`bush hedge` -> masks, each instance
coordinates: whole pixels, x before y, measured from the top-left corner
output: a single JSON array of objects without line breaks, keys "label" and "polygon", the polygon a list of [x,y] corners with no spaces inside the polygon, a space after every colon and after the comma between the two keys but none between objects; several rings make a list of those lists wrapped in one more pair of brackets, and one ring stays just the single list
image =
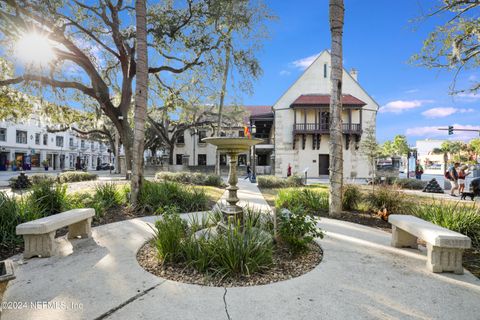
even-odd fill
[{"label": "bush hedge", "polygon": [[303,181],[301,176],[296,176],[298,175],[287,177],[289,178],[282,178],[271,175],[266,175],[262,176],[257,176],[257,180],[259,188],[286,188],[303,186]]},{"label": "bush hedge", "polygon": [[74,171],[70,172],[64,172],[59,174],[56,180],[60,183],[66,183],[75,182],[88,181],[95,180],[99,177],[95,174],[94,174],[86,172],[79,172]]},{"label": "bush hedge", "polygon": [[279,191],[275,203],[276,208],[279,209],[284,208],[290,210],[295,210],[300,207],[304,210],[306,214],[311,215],[318,215],[322,213],[328,212],[329,205],[328,200],[328,191],[320,189],[298,188],[291,188],[289,189],[283,189]]},{"label": "bush hedge", "polygon": [[221,177],[217,175],[200,173],[196,172],[158,172],[155,176],[156,180],[168,181],[186,184],[198,185],[209,186],[220,187],[224,185],[223,181]]}]

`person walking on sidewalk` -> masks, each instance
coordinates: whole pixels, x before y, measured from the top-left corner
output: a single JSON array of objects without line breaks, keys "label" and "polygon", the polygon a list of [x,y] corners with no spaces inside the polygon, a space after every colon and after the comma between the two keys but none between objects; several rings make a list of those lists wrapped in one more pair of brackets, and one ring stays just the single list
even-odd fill
[{"label": "person walking on sidewalk", "polygon": [[290,177],[292,174],[292,168],[290,163],[289,162],[287,169],[287,177]]},{"label": "person walking on sidewalk", "polygon": [[417,180],[421,180],[421,177],[424,172],[422,165],[421,165],[419,160],[417,160],[416,163],[415,171],[415,175]]},{"label": "person walking on sidewalk", "polygon": [[463,165],[460,169],[458,173],[459,192],[459,194],[463,193],[465,188],[465,181],[466,177],[471,173],[469,172],[467,172],[468,167],[467,165]]},{"label": "person walking on sidewalk", "polygon": [[461,164],[457,162],[452,166],[450,166],[448,170],[445,174],[445,176],[450,182],[452,186],[451,190],[450,195],[455,197],[458,195],[455,195],[455,191],[459,189],[458,178],[458,173],[457,169],[458,169],[460,165]]},{"label": "person walking on sidewalk", "polygon": [[247,175],[244,180],[249,179],[250,181],[251,177],[251,173],[252,173],[250,165],[247,165],[247,170],[246,168],[247,172]]}]

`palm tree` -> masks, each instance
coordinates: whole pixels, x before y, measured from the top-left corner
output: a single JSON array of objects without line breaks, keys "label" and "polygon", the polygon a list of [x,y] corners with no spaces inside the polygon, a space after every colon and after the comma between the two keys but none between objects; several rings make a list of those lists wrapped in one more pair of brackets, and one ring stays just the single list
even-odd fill
[{"label": "palm tree", "polygon": [[142,181],[143,175],[143,161],[145,134],[145,126],[147,110],[148,88],[148,60],[147,43],[146,0],[135,0],[136,20],[136,50],[137,54],[136,69],[136,86],[135,99],[134,132],[133,155],[133,161],[131,183],[131,199],[132,205],[137,205],[138,196]]},{"label": "palm tree", "polygon": [[340,215],[342,210],[343,169],[342,118],[341,120],[342,106],[341,96],[342,98],[343,54],[342,42],[344,19],[344,0],[330,0],[329,5],[329,14],[331,37],[331,74],[330,78],[331,82],[330,115],[330,141],[329,146],[330,152],[330,167],[329,216],[335,216]]}]

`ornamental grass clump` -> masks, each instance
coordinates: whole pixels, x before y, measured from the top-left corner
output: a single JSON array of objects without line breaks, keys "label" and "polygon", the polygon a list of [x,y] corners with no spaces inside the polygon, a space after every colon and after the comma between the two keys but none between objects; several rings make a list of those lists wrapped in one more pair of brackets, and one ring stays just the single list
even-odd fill
[{"label": "ornamental grass clump", "polygon": [[22,222],[22,218],[19,214],[19,208],[17,202],[14,197],[9,197],[6,193],[0,192],[0,242],[2,246],[8,247],[21,242],[21,237],[17,236],[15,232],[16,226]]},{"label": "ornamental grass clump", "polygon": [[359,187],[355,185],[351,184],[346,184],[348,185],[344,185],[343,194],[343,205],[342,203],[343,210],[350,211],[359,209],[358,208],[358,206],[362,200],[362,194]]},{"label": "ornamental grass clump", "polygon": [[325,190],[321,190],[305,188],[297,188],[293,189],[288,189],[280,190],[275,201],[275,205],[277,209],[285,208],[291,210],[298,207],[302,207],[306,214],[313,215],[320,215],[328,212],[329,205],[328,202],[328,194]]},{"label": "ornamental grass clump", "polygon": [[95,187],[95,192],[92,199],[92,205],[95,210],[97,216],[103,216],[107,211],[112,209],[117,208],[123,204],[122,194],[119,191],[114,183],[103,183],[105,184],[100,184]]},{"label": "ornamental grass clump", "polygon": [[480,215],[479,208],[474,205],[457,202],[458,203],[446,202],[435,202],[428,205],[417,205],[412,211],[415,216],[451,230],[465,235],[471,238],[473,246],[479,248],[480,246]]},{"label": "ornamental grass clump", "polygon": [[409,201],[406,194],[400,191],[390,187],[376,188],[374,192],[370,192],[364,197],[364,201],[369,211],[376,213],[380,211],[387,210],[388,214],[411,214],[413,207],[413,203]]},{"label": "ornamental grass clump", "polygon": [[181,218],[176,208],[170,208],[155,225],[155,236],[152,242],[157,251],[160,263],[176,263],[193,268],[197,271],[221,279],[246,275],[250,275],[261,272],[269,268],[273,263],[273,252],[274,246],[270,229],[271,217],[260,217],[263,213],[255,212],[254,216],[249,214],[254,210],[246,212],[245,222],[243,228],[238,224],[228,226],[226,230],[219,232],[213,232],[205,231],[201,234],[195,234],[201,226],[214,226],[218,220],[218,213],[214,212],[205,217],[192,219],[191,227]]},{"label": "ornamental grass clump", "polygon": [[145,180],[142,184],[138,201],[139,205],[138,209],[150,213],[162,214],[164,210],[174,206],[175,207],[182,212],[191,212],[208,210],[209,204],[209,198],[203,189],[196,188],[189,186],[182,185],[178,183],[165,181],[159,182],[151,182]]},{"label": "ornamental grass clump", "polygon": [[67,186],[62,184],[57,183],[53,183],[50,181],[46,180],[33,185],[30,193],[26,198],[26,200],[30,205],[38,210],[41,216],[47,216],[59,213],[63,211],[68,207]]}]

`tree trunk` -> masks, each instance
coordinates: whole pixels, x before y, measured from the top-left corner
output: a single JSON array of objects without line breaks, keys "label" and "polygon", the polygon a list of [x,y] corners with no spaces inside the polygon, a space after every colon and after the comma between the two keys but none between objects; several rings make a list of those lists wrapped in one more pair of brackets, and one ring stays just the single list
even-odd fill
[{"label": "tree trunk", "polygon": [[134,125],[135,123],[133,150],[133,162],[131,182],[131,202],[133,206],[137,205],[138,196],[143,178],[143,161],[145,137],[145,127],[147,108],[148,94],[148,60],[147,43],[146,0],[135,0],[136,22],[137,57],[136,72],[136,82],[135,105]]},{"label": "tree trunk", "polygon": [[[225,52],[225,61],[223,79],[222,86],[220,94],[220,98],[218,114],[217,131],[217,136],[220,136],[221,131],[222,117],[223,108],[224,104],[224,100],[226,92],[226,86],[228,78],[229,69],[231,53],[231,49],[229,41],[227,41]],[[215,174],[220,175],[220,152],[217,152],[216,155]]]},{"label": "tree trunk", "polygon": [[173,160],[174,150],[174,143],[173,143],[169,145],[169,165],[173,165],[174,164]]},{"label": "tree trunk", "polygon": [[115,148],[115,173],[119,174],[120,172],[121,174],[120,163],[120,135],[117,129],[117,131],[115,134],[115,145],[114,150]]},{"label": "tree trunk", "polygon": [[331,82],[330,115],[330,141],[329,145],[330,159],[330,163],[329,216],[336,216],[341,215],[342,209],[343,170],[343,152],[342,121],[341,117],[342,113],[342,88],[343,62],[342,43],[344,19],[344,4],[343,0],[330,0],[329,5],[330,10],[329,14],[332,43],[331,48],[331,74],[330,78]]}]

